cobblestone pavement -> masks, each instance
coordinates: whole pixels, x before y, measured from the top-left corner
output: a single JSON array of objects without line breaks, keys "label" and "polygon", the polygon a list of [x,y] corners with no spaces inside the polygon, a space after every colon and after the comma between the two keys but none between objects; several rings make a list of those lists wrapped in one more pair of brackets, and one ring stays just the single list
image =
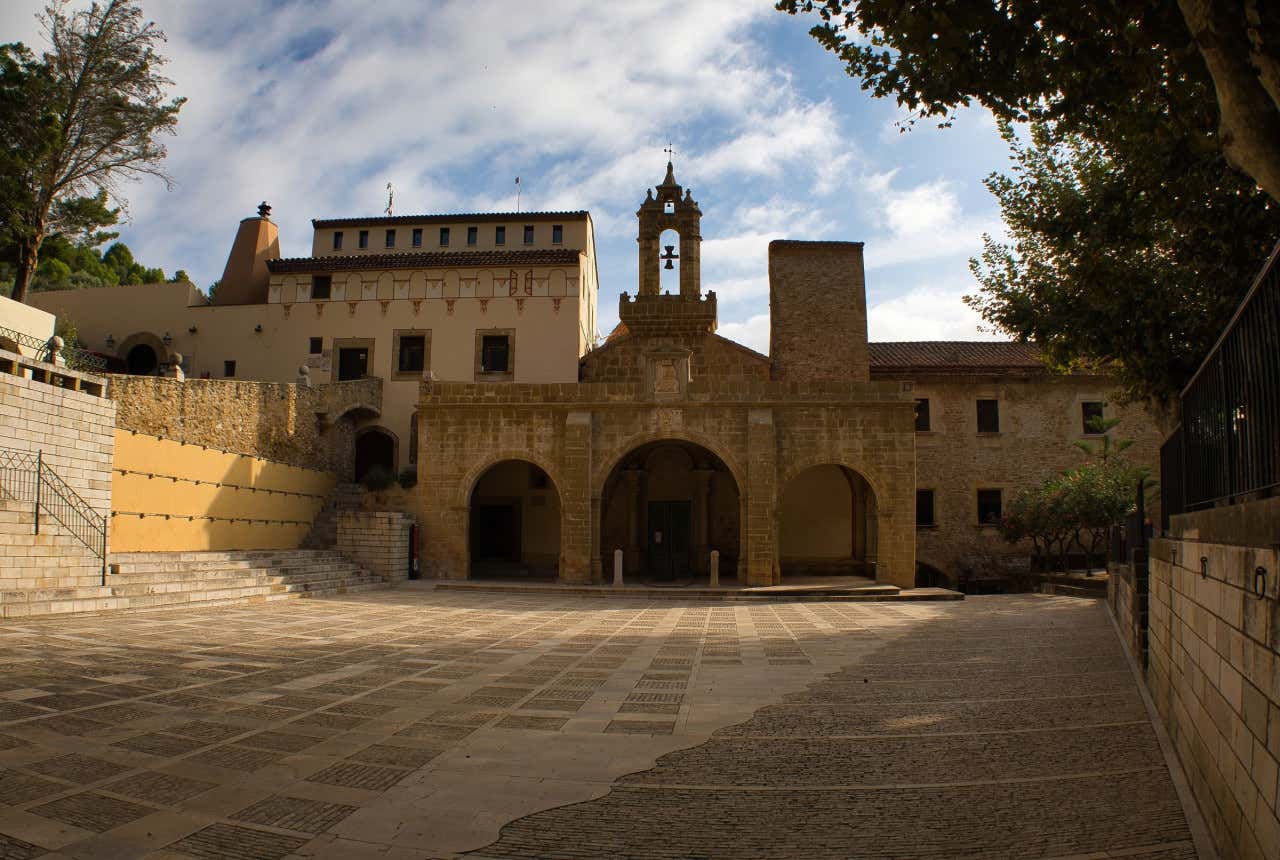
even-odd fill
[{"label": "cobblestone pavement", "polygon": [[1183,816],[1138,694],[1100,605],[1066,598],[981,598],[947,604],[642,602],[521,595],[471,594],[406,589],[251,607],[0,623],[0,857],[429,858],[473,850],[481,857],[1058,857],[1117,850],[1148,859],[1194,857]]}]

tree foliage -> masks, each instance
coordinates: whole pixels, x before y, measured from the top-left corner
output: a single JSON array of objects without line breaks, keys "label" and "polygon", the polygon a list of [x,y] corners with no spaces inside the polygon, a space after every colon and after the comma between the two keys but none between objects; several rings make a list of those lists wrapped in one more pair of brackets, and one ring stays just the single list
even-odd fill
[{"label": "tree foliage", "polygon": [[120,200],[120,182],[152,175],[169,181],[159,167],[166,153],[157,135],[173,131],[183,99],[168,99],[167,91],[172,82],[156,72],[165,59],[156,50],[165,35],[129,0],[105,0],[71,13],[61,4],[47,6],[41,18],[51,47],[38,59],[23,44],[0,45],[0,233],[16,251],[13,299],[24,300],[37,268],[41,247],[48,236],[59,235],[93,245],[101,227],[116,223],[120,210],[108,204]]},{"label": "tree foliage", "polygon": [[[34,292],[79,289],[164,282],[167,278],[162,268],[149,267],[136,261],[127,245],[117,242],[109,245],[104,252],[80,242],[74,242],[61,235],[56,234],[46,239],[42,246],[40,263],[30,284],[30,290]],[[9,262],[0,262],[0,291],[13,284],[16,267]],[[12,259],[15,247],[0,245],[0,260]],[[185,272],[181,270],[173,277],[172,281],[190,281]]]}]

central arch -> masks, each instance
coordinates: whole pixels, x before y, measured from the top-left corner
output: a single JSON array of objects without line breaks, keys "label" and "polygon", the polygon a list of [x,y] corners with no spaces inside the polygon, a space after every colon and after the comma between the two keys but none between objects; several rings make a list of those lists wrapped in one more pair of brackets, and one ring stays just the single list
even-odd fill
[{"label": "central arch", "polygon": [[735,577],[741,550],[741,498],[738,482],[725,462],[708,448],[686,440],[662,439],[637,445],[615,463],[601,491],[600,538],[601,570],[611,576],[615,550],[622,549],[625,574],[655,583],[686,583],[708,577],[711,550],[719,551],[721,582]]},{"label": "central arch", "polygon": [[876,493],[864,476],[847,466],[828,463],[808,466],[794,475],[783,485],[778,512],[778,557],[781,576],[803,576],[830,575],[876,577],[878,511]]},{"label": "central arch", "polygon": [[549,474],[536,464],[522,459],[505,459],[490,465],[475,481],[468,500],[468,536],[469,578],[557,578],[560,566],[560,533],[561,505],[559,491]]},{"label": "central arch", "polygon": [[389,479],[395,477],[396,451],[396,439],[390,431],[378,426],[372,426],[357,431],[354,444],[353,470],[355,481],[362,481],[374,470],[384,471]]}]

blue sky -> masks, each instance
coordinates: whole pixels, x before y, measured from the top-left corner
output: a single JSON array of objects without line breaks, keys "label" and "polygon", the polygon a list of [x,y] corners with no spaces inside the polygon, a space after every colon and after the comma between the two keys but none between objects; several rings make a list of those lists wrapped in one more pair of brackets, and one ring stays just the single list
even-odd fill
[{"label": "blue sky", "polygon": [[[703,285],[718,292],[722,333],[763,351],[768,343],[766,244],[775,238],[865,241],[871,339],[986,339],[960,297],[977,289],[966,262],[980,251],[982,233],[1000,231],[998,209],[981,179],[1008,164],[1007,151],[985,111],[963,110],[949,130],[922,124],[900,135],[896,104],[871,99],[807,33],[809,21],[774,12],[771,2],[572,2],[510,4],[224,0],[144,0],[143,9],[169,34],[167,74],[189,101],[168,147],[173,190],[151,181],[128,187],[129,219],[121,235],[145,264],[187,270],[201,287],[219,277],[237,222],[269,200],[288,257],[310,253],[310,218],[380,214],[388,180],[396,187],[396,213],[512,210],[516,175],[522,176],[524,209],[590,209],[597,227],[602,335],[616,322],[617,295],[636,285],[635,212],[648,186],[661,182],[669,139],[676,148],[676,173],[703,208]],[[42,45],[34,16],[44,0],[7,0],[0,9],[0,38]]]}]

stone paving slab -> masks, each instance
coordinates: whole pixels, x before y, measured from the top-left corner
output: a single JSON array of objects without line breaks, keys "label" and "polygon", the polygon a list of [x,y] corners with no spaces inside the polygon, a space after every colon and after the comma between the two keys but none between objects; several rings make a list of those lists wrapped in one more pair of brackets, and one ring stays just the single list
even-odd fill
[{"label": "stone paving slab", "polygon": [[1149,859],[1193,857],[1185,822],[1131,676],[1098,603],[1070,598],[1031,596],[914,603],[777,602],[757,605],[408,589],[276,604],[0,622],[0,857],[442,858],[473,851],[479,857],[1063,857],[1115,851]]}]

